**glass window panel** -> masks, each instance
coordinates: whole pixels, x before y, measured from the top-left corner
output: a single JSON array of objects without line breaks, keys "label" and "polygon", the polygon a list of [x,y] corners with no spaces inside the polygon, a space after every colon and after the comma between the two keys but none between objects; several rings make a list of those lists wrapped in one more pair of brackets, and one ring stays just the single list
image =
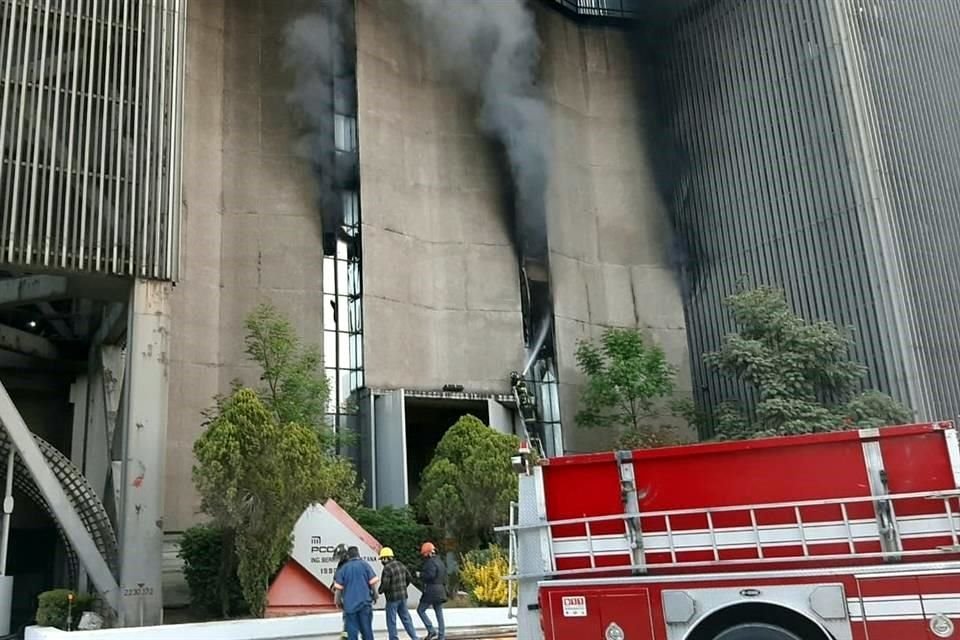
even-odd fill
[{"label": "glass window panel", "polygon": [[331,257],[325,257],[323,261],[323,265],[322,269],[323,273],[323,290],[327,293],[334,293],[335,279],[335,260]]},{"label": "glass window panel", "polygon": [[348,312],[348,321],[349,319],[348,331],[355,333],[362,332],[363,328],[363,322],[361,302],[359,298],[354,298],[349,301]]},{"label": "glass window panel", "polygon": [[336,255],[337,259],[344,260],[348,259],[348,255],[347,244],[342,240],[338,240],[336,248]]},{"label": "glass window panel", "polygon": [[353,368],[362,368],[363,365],[362,360],[362,337],[358,334],[350,334],[350,366]]},{"label": "glass window panel", "polygon": [[334,129],[335,149],[342,151],[352,151],[354,147],[353,120],[351,117],[340,114],[334,114]]},{"label": "glass window panel", "polygon": [[336,283],[338,288],[337,293],[341,295],[344,295],[348,293],[348,280],[349,264],[345,261],[338,261]]},{"label": "glass window panel", "polygon": [[351,366],[348,360],[350,355],[349,333],[341,332],[338,335],[338,342],[340,358],[341,359],[336,366],[343,368],[347,368]]},{"label": "glass window panel", "polygon": [[360,267],[359,262],[351,261],[346,264],[346,269],[348,282],[346,292],[349,295],[360,295]]},{"label": "glass window panel", "polygon": [[337,319],[335,299],[332,295],[323,295],[323,319],[324,329],[335,329],[337,324]]},{"label": "glass window panel", "polygon": [[328,396],[326,409],[327,413],[334,413],[337,411],[336,390],[335,388],[336,384],[336,369],[326,369],[325,372],[330,388],[330,392]]},{"label": "glass window panel", "polygon": [[338,311],[338,318],[339,322],[338,329],[345,332],[348,331],[349,308],[350,302],[349,298],[345,295],[338,295],[336,300]]},{"label": "glass window panel", "polygon": [[359,222],[359,218],[358,214],[359,208],[359,199],[357,191],[342,191],[341,194],[343,218],[343,224],[347,226],[354,227],[358,226]]},{"label": "glass window panel", "polygon": [[343,408],[349,398],[351,393],[350,384],[350,372],[347,370],[340,370],[339,377],[341,383],[338,390],[338,402],[341,411]]},{"label": "glass window panel", "polygon": [[324,331],[323,354],[324,362],[331,367],[337,367],[345,363],[339,362],[338,363],[336,347],[337,347],[336,333],[331,331]]}]

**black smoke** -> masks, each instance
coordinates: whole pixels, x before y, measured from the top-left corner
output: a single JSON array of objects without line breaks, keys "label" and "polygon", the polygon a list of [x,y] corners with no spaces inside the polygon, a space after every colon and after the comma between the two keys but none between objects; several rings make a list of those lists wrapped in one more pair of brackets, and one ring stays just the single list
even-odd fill
[{"label": "black smoke", "polygon": [[499,144],[507,161],[514,193],[515,245],[521,256],[546,257],[546,226],[545,203],[551,147],[550,122],[548,112],[536,82],[540,45],[533,13],[523,0],[404,0],[420,21],[424,48],[431,57],[431,63],[449,73],[462,88],[480,100],[479,127]]},{"label": "black smoke", "polygon": [[338,151],[335,144],[335,113],[352,115],[356,113],[353,53],[355,49],[352,0],[325,0],[316,4],[316,10],[295,20],[286,29],[284,47],[285,63],[293,75],[293,87],[287,99],[296,109],[301,119],[301,137],[298,143],[298,153],[309,161],[313,170],[322,222],[324,253],[331,256],[335,251],[337,237],[342,236],[342,190],[355,187],[357,179],[357,153],[348,151]]}]

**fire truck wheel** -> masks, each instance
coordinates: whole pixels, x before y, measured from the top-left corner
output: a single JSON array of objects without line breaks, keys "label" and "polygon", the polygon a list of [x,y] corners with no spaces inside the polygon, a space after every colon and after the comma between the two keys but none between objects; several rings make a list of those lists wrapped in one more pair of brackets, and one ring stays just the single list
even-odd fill
[{"label": "fire truck wheel", "polygon": [[780,627],[765,624],[755,623],[746,623],[724,630],[712,640],[805,640],[789,631]]}]

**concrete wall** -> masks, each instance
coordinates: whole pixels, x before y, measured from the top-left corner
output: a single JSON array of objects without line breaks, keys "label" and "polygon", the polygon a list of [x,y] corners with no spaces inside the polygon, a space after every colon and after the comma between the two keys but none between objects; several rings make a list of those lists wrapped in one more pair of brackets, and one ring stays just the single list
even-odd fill
[{"label": "concrete wall", "polygon": [[282,67],[281,30],[299,10],[297,0],[196,0],[189,3],[185,108],[184,201],[182,277],[172,297],[171,375],[165,530],[176,531],[192,525],[199,517],[198,502],[191,486],[192,444],[201,431],[202,411],[211,405],[213,395],[226,390],[234,377],[254,382],[256,374],[243,355],[243,318],[257,303],[269,300],[287,314],[305,340],[322,343],[321,247],[319,215],[314,205],[313,185],[307,164],[295,155],[294,117],[286,103],[290,82]]},{"label": "concrete wall", "polygon": [[464,385],[469,391],[505,391],[509,371],[522,366],[523,345],[517,265],[500,210],[503,195],[491,146],[476,129],[476,104],[431,68],[422,48],[410,37],[409,18],[399,0],[358,0],[358,70],[361,188],[364,246],[364,297],[366,381],[373,388],[438,388],[448,383]]},{"label": "concrete wall", "polygon": [[[491,147],[476,127],[476,103],[435,70],[419,45],[410,38],[409,17],[396,0],[359,0],[358,26],[361,165],[364,230],[365,342],[368,385],[375,387],[437,387],[452,381],[477,390],[504,390],[504,374],[520,362],[522,343],[516,265],[500,210],[504,196]],[[626,33],[613,29],[584,27],[551,10],[537,9],[543,46],[543,72],[555,137],[548,212],[564,422],[571,450],[593,448],[573,428],[579,378],[573,357],[577,338],[598,335],[605,326],[637,326],[648,330],[652,341],[662,345],[680,370],[679,387],[689,394],[689,367],[680,291],[665,254],[669,239],[666,214],[654,184],[634,76]]]},{"label": "concrete wall", "polygon": [[631,33],[613,28],[584,26],[546,9],[538,11],[538,25],[543,45],[543,82],[551,108],[555,148],[548,201],[550,255],[555,303],[561,405],[566,447],[572,452],[593,450],[606,444],[602,438],[576,430],[574,420],[581,377],[573,357],[578,339],[598,337],[606,327],[640,327],[653,343],[662,346],[678,371],[678,394],[689,395],[691,387],[689,359],[681,293],[667,253],[670,241],[667,213],[655,185],[651,164],[654,151],[646,141],[644,103],[646,97],[637,93],[636,70],[629,47]]},{"label": "concrete wall", "polygon": [[[517,267],[501,212],[504,195],[492,148],[476,129],[476,104],[431,67],[403,21],[402,4],[393,0],[358,0],[358,89],[364,247],[365,360],[367,385],[376,388],[438,388],[453,382],[473,391],[505,391],[507,373],[523,361]],[[171,375],[165,530],[183,530],[200,517],[191,481],[192,445],[201,430],[202,413],[236,376],[250,380],[254,374],[242,353],[243,317],[259,301],[270,300],[287,313],[306,340],[322,341],[321,242],[308,167],[295,153],[294,120],[285,100],[290,85],[281,60],[281,29],[300,8],[298,0],[197,0],[189,4],[186,92],[182,277],[172,296]],[[665,261],[666,228],[650,174],[625,37],[616,30],[584,28],[551,11],[540,11],[545,81],[554,123],[556,150],[549,199],[550,242],[557,311],[564,412],[571,449],[587,448],[572,430],[578,379],[572,357],[576,339],[611,325],[644,327],[682,369],[681,386],[688,389],[686,346],[678,289]]]}]

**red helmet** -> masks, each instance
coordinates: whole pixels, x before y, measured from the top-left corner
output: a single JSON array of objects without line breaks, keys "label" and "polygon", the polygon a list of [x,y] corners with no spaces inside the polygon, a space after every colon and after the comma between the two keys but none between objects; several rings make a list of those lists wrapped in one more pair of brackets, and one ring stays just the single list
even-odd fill
[{"label": "red helmet", "polygon": [[431,542],[426,542],[422,544],[420,551],[421,555],[426,556],[430,555],[436,551],[435,545]]}]

